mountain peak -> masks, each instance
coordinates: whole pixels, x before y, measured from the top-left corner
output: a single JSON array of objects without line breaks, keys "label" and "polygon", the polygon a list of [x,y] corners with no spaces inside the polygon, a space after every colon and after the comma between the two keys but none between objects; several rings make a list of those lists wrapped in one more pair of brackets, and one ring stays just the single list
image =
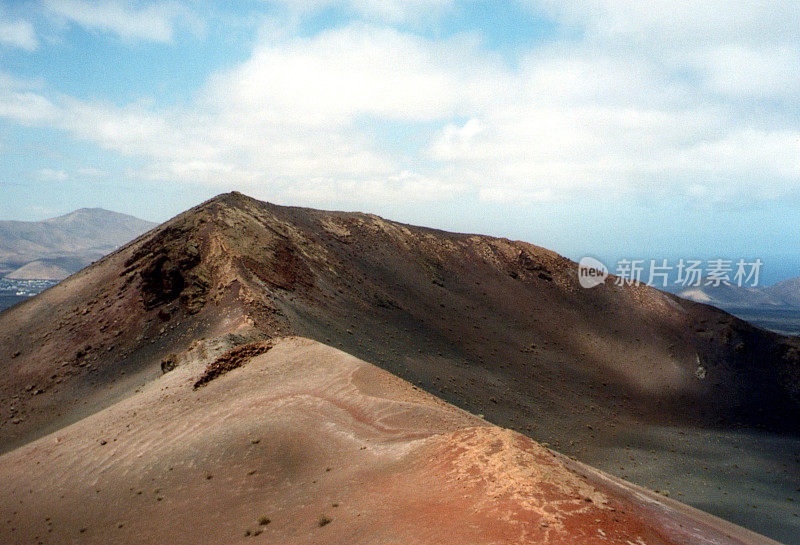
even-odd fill
[{"label": "mountain peak", "polygon": [[[85,416],[87,407],[105,407],[176,366],[187,365],[170,378],[189,382],[199,358],[214,360],[236,347],[296,335],[330,345],[377,366],[494,423],[549,440],[570,455],[579,456],[605,442],[624,449],[624,429],[653,425],[667,429],[736,430],[745,425],[795,433],[800,425],[794,417],[800,409],[800,341],[759,330],[717,309],[677,298],[646,286],[615,286],[611,281],[589,290],[579,287],[576,264],[557,254],[526,243],[478,235],[452,233],[397,223],[369,215],[271,205],[236,192],[221,194],[159,226],[58,285],[0,315],[0,361],[5,365],[0,390],[0,414],[22,414],[25,419],[0,421],[0,448],[11,449]],[[323,387],[300,397],[321,399],[315,405],[331,404]],[[345,402],[334,411],[358,414],[360,409]],[[281,387],[287,374],[266,380]],[[378,385],[364,382],[369,395]]]},{"label": "mountain peak", "polygon": [[[687,412],[704,419],[743,422],[761,419],[757,410],[762,404],[775,406],[769,425],[787,425],[779,416],[796,403],[797,381],[773,382],[759,374],[761,349],[739,350],[755,336],[769,336],[728,315],[643,286],[621,288],[609,283],[587,291],[577,283],[576,264],[557,254],[526,243],[478,235],[451,233],[396,223],[367,214],[323,211],[264,203],[238,192],[223,193],[176,217],[81,273],[83,283],[97,278],[96,292],[74,280],[64,284],[62,291],[78,290],[108,312],[118,312],[156,328],[160,316],[213,329],[225,315],[248,331],[269,336],[285,331],[322,340],[336,338],[357,355],[397,372],[409,369],[399,362],[417,360],[420,354],[410,348],[423,346],[471,366],[493,368],[500,359],[521,373],[535,352],[538,360],[560,367],[565,359],[586,362],[592,370],[586,380],[630,391],[630,399],[658,395],[663,403],[648,418],[685,418]],[[721,396],[695,377],[699,364],[709,373],[724,361],[738,371],[729,393]],[[795,356],[783,343],[767,358],[784,373]],[[388,338],[389,352],[368,350],[356,338]],[[761,382],[763,393],[745,396],[741,383]],[[112,330],[97,331],[94,346],[109,344]],[[389,324],[417,324],[398,335]],[[668,367],[654,363],[642,372],[642,358],[654,362],[673,361]],[[604,350],[612,338],[616,350]],[[417,379],[432,380],[424,370]],[[498,337],[505,341],[490,348]],[[651,339],[642,348],[641,337]]]},{"label": "mountain peak", "polygon": [[[7,274],[48,274],[44,278],[48,278],[54,274],[55,269],[42,269],[40,261],[44,260],[61,270],[55,276],[59,278],[77,271],[152,228],[155,224],[127,215],[98,208],[82,208],[61,216],[41,221],[22,222],[12,221],[0,221],[0,276]],[[37,263],[35,267],[19,270],[30,263]]]},{"label": "mountain peak", "polygon": [[74,220],[78,219],[85,220],[102,220],[128,218],[145,223],[150,223],[127,214],[113,211],[99,207],[82,207],[62,215],[47,219],[42,221],[56,223],[68,220]]},{"label": "mountain peak", "polygon": [[255,206],[261,207],[268,206],[277,206],[267,202],[256,199],[238,191],[232,191],[223,193],[217,195],[195,207],[193,210],[202,210],[211,205],[221,206],[235,208],[245,208]]}]

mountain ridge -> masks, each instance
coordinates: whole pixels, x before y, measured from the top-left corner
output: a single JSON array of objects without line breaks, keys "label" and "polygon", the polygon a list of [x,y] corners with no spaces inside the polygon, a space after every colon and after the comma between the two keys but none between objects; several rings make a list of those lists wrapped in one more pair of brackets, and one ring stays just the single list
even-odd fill
[{"label": "mountain ridge", "polygon": [[[387,321],[371,333],[373,323],[360,326],[364,336],[381,336],[392,323],[416,323],[416,330],[404,332],[413,347],[431,338],[437,356],[448,352],[447,368],[457,368],[459,359],[484,368],[500,348],[488,351],[475,339],[461,339],[446,315],[469,314],[471,327],[484,337],[490,332],[515,348],[503,347],[514,375],[524,371],[523,361],[544,357],[548,361],[571,360],[564,371],[594,383],[595,389],[612,382],[630,397],[652,396],[662,404],[660,417],[682,412],[688,404],[697,419],[706,410],[719,409],[719,394],[707,397],[695,376],[700,360],[710,375],[717,364],[722,379],[744,373],[749,381],[727,393],[731,421],[758,421],[756,414],[741,410],[748,394],[742,388],[765,381],[763,376],[750,376],[757,367],[744,362],[761,354],[750,354],[747,344],[772,343],[778,352],[769,352],[776,364],[798,356],[793,342],[761,331],[718,310],[686,302],[643,285],[623,289],[607,284],[588,292],[577,285],[573,262],[553,252],[522,242],[408,226],[365,214],[322,211],[273,205],[233,193],[214,198],[166,222],[162,227],[110,254],[81,274],[85,276],[124,254],[126,258],[114,276],[125,281],[116,294],[106,293],[101,299],[121,298],[131,311],[180,315],[190,320],[208,304],[232,304],[253,329],[266,332],[303,334],[323,341],[333,335],[367,361],[383,360],[379,350],[352,344],[354,323],[343,327],[336,322],[355,322],[354,314],[366,310]],[[619,346],[634,360],[655,350],[670,366],[658,365],[641,374],[636,365],[617,365]],[[575,332],[542,319],[531,309],[517,308],[524,299],[570,321],[589,339],[574,336]],[[770,407],[778,400],[790,407],[798,394],[791,386],[771,385],[763,400]],[[452,390],[424,368],[411,369],[409,377],[448,392]],[[524,327],[503,330],[485,315],[490,309],[503,315],[502,323],[524,323]],[[110,343],[104,331],[86,335],[88,345]],[[623,335],[606,320],[625,320],[631,330]],[[120,294],[132,284],[137,287],[135,302]],[[594,356],[596,369],[576,364],[576,360]],[[594,323],[591,313],[608,313],[608,319]],[[774,370],[781,377],[796,370],[789,366]],[[739,367],[721,363],[723,353]],[[489,332],[475,325],[489,319]],[[704,333],[686,335],[687,326]],[[390,370],[405,373],[395,362]],[[55,291],[67,290],[63,283]]]},{"label": "mountain ridge", "polygon": [[162,376],[162,369],[178,367],[212,338],[230,346],[295,335],[327,344],[388,371],[452,404],[555,447],[566,454],[587,460],[600,445],[626,445],[625,434],[642,426],[688,426],[709,433],[727,433],[743,427],[796,435],[800,341],[763,331],[715,308],[687,301],[643,285],[620,287],[610,282],[587,291],[578,285],[575,262],[532,244],[480,235],[452,233],[391,222],[373,215],[278,206],[233,193],[211,199],[173,218],[44,293],[0,315],[0,369],[7,378],[0,388],[0,443],[12,449],[109,406]]},{"label": "mountain ridge", "polygon": [[749,287],[726,283],[715,285],[703,285],[675,290],[676,294],[683,298],[716,306],[720,308],[736,310],[747,309],[751,310],[766,309],[784,310],[800,309],[800,277],[793,277],[768,286]]}]

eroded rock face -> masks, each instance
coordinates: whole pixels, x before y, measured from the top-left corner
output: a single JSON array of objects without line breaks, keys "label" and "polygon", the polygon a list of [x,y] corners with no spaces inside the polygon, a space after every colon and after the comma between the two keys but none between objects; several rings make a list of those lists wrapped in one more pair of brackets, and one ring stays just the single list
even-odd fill
[{"label": "eroded rock face", "polygon": [[267,342],[258,342],[238,346],[221,355],[213,361],[209,363],[204,372],[193,385],[195,389],[205,385],[215,379],[234,369],[246,364],[253,358],[263,354],[272,348],[272,344]]},{"label": "eroded rock face", "polygon": [[137,269],[141,279],[141,293],[145,308],[149,310],[169,303],[177,299],[191,312],[198,312],[206,302],[205,297],[210,286],[208,268],[204,265],[199,243],[195,239],[189,227],[165,229],[152,238],[137,251],[125,264],[128,269]]},{"label": "eroded rock face", "polygon": [[265,255],[258,259],[248,256],[242,256],[241,263],[246,270],[271,287],[288,291],[293,291],[301,287],[309,288],[313,285],[313,274],[306,263],[298,256],[296,248],[288,241],[280,238],[269,251],[270,255]]}]

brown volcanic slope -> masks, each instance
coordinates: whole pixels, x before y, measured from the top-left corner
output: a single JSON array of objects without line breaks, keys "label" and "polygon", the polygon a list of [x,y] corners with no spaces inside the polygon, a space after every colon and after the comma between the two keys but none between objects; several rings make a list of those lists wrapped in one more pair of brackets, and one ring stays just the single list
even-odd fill
[{"label": "brown volcanic slope", "polygon": [[800,342],[759,330],[723,312],[642,286],[621,288],[610,284],[586,291],[578,287],[573,262],[537,246],[484,236],[455,234],[398,224],[371,215],[329,212],[274,206],[235,193],[219,196],[179,216],[44,293],[0,315],[0,451],[9,450],[109,406],[161,375],[161,361],[168,367],[190,359],[200,339],[215,339],[215,351],[246,342],[293,334],[315,339],[371,362],[493,422],[557,444],[561,451],[590,460],[597,446],[612,442],[632,424],[688,425],[728,431],[745,425],[796,434]]},{"label": "brown volcanic slope", "polygon": [[0,457],[0,542],[7,544],[207,543],[451,544],[678,545],[710,542],[718,545],[775,544],[766,539],[563,458],[519,434],[490,425],[365,362],[317,342],[295,337],[276,341],[270,351],[198,389],[191,388],[210,358],[203,354],[204,342],[194,346],[194,357],[134,395],[79,422]]}]

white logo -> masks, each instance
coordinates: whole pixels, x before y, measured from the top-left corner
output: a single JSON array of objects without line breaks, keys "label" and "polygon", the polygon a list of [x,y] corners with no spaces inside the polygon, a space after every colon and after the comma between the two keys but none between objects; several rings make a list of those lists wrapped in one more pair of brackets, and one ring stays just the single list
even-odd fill
[{"label": "white logo", "polygon": [[604,283],[609,274],[607,267],[600,261],[592,257],[582,257],[578,264],[578,277],[581,287],[588,289],[595,287]]}]

